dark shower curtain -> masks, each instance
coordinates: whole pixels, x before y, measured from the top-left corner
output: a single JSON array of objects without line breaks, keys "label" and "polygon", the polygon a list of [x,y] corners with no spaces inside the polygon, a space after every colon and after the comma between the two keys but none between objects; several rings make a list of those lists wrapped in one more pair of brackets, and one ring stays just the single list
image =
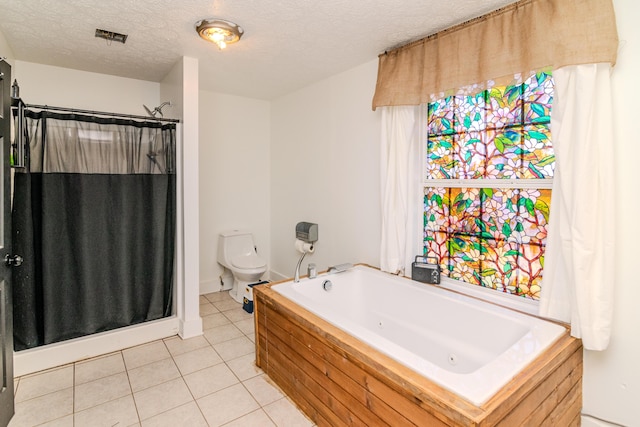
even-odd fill
[{"label": "dark shower curtain", "polygon": [[173,287],[176,182],[175,177],[175,125],[71,114],[30,111],[25,111],[29,146],[27,169],[15,173],[12,220],[14,252],[24,257],[24,265],[13,270],[14,294],[14,327],[15,349],[20,350],[165,317],[171,315]]}]

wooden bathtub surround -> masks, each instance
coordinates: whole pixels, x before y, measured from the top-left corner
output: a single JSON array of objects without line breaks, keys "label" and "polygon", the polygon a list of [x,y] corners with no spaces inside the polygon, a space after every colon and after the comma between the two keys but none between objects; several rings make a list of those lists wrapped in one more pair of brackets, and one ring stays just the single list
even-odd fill
[{"label": "wooden bathtub surround", "polygon": [[582,403],[582,343],[567,332],[485,404],[478,407],[432,382],[292,302],[271,289],[272,283],[254,287],[256,339],[256,364],[319,426],[498,426],[579,426]]}]

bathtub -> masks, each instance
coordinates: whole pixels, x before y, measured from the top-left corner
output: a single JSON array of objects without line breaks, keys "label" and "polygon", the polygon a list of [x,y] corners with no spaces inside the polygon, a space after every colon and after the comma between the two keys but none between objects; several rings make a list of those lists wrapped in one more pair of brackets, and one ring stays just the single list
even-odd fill
[{"label": "bathtub", "polygon": [[[363,266],[358,266],[348,271],[332,275],[321,275],[314,279],[304,279],[297,283],[287,282],[274,286],[273,290],[422,375],[477,405],[485,402],[565,332],[562,326],[442,289],[385,273]],[[323,283],[328,279],[331,283],[331,291],[323,290]]]},{"label": "bathtub", "polygon": [[[517,377],[532,377],[530,366],[538,360],[538,369],[557,369],[539,361],[550,348],[562,348],[567,358],[572,357],[575,363],[556,376],[563,381],[569,376],[581,377],[581,353],[578,361],[576,340],[569,338],[566,327],[444,289],[388,274],[367,266],[359,265],[345,272],[331,275],[323,274],[314,279],[303,278],[297,283],[289,281],[267,286],[256,292],[256,341],[258,365],[273,371],[276,383],[300,395],[301,383],[314,394],[313,389],[319,387],[332,395],[341,394],[341,399],[360,398],[363,392],[350,393],[354,386],[351,382],[365,377],[361,384],[367,394],[371,391],[372,376],[398,390],[408,385],[408,400],[421,406],[425,402],[434,401],[438,413],[427,411],[445,424],[467,424],[466,419],[492,419],[482,408],[506,407],[496,402],[508,399],[507,392],[520,389],[513,380]],[[346,415],[355,404],[340,408],[331,400],[318,408],[306,401],[298,406],[330,425],[339,424],[339,415],[329,415],[327,407],[336,406],[347,416],[363,417],[362,410]],[[313,369],[317,369],[327,378],[331,372],[340,387],[334,391]],[[309,364],[288,380],[284,377],[303,364]],[[542,386],[542,377],[538,383],[523,386],[532,390]],[[371,395],[364,398],[364,407],[370,410]],[[561,390],[555,398],[559,403],[565,395]],[[369,425],[379,419],[375,417],[362,422]],[[455,407],[463,409],[464,415],[454,414]],[[557,389],[559,385],[552,383],[545,388]],[[297,361],[285,367],[288,358]],[[517,410],[507,405],[510,409],[504,417]],[[529,394],[520,390],[523,400]],[[270,351],[274,367],[269,366]],[[569,382],[575,390],[576,380]],[[346,363],[353,363],[355,367],[347,367]]]}]

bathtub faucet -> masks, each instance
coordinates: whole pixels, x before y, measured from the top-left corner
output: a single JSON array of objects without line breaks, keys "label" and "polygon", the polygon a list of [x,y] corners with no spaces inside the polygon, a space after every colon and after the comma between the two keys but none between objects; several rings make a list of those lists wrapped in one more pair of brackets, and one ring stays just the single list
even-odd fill
[{"label": "bathtub faucet", "polygon": [[349,269],[353,268],[353,264],[349,263],[344,263],[342,264],[341,264],[329,267],[328,272],[328,274],[334,274],[346,271]]},{"label": "bathtub faucet", "polygon": [[304,251],[298,262],[295,270],[294,279],[294,283],[298,283],[300,279],[300,268],[301,264],[307,253],[308,252]]}]

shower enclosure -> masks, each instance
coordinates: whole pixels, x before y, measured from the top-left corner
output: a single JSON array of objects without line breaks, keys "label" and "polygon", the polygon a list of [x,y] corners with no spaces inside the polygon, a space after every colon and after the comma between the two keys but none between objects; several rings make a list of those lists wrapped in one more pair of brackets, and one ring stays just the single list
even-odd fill
[{"label": "shower enclosure", "polygon": [[28,144],[26,167],[15,172],[12,218],[14,222],[14,249],[24,255],[24,264],[14,271],[14,329],[15,349],[20,350],[61,341],[170,316],[172,311],[176,222],[176,177],[175,173],[176,125],[152,121],[138,121],[45,111],[25,110],[25,119]]}]

